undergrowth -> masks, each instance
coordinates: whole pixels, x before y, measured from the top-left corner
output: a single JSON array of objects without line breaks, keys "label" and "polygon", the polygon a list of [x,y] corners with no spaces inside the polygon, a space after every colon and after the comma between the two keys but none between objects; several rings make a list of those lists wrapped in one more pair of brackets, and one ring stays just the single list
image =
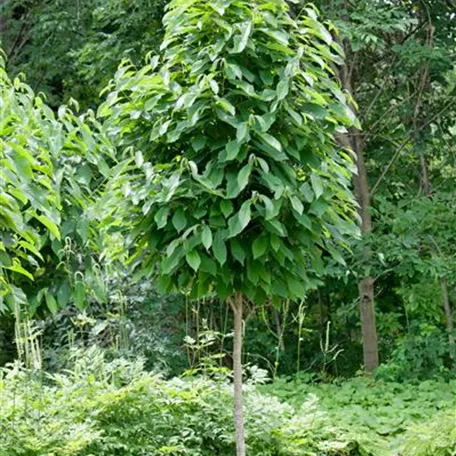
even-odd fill
[{"label": "undergrowth", "polygon": [[[154,456],[171,455],[210,456],[228,456],[236,454],[233,435],[231,386],[228,380],[213,380],[203,377],[166,379],[144,371],[141,361],[131,362],[122,359],[106,362],[102,352],[94,348],[81,357],[76,358],[70,370],[57,374],[27,371],[17,364],[3,370],[0,382],[0,456]],[[261,456],[329,455],[334,456],[380,456],[382,450],[377,443],[365,439],[362,435],[336,423],[321,409],[315,396],[309,395],[298,410],[274,397],[259,392],[254,385],[249,385],[245,397],[247,442],[250,455]]]},{"label": "undergrowth", "polygon": [[[228,377],[213,379],[202,376],[167,379],[145,371],[142,361],[131,362],[124,359],[106,360],[101,350],[93,348],[82,353],[77,351],[69,369],[58,374],[27,370],[17,363],[0,371],[0,456],[161,456],[165,455],[214,456],[230,456],[236,454],[233,435],[231,386]],[[255,385],[251,380],[246,388],[245,402],[247,440],[249,455],[257,456],[456,456],[455,408],[456,404],[456,382],[427,381],[416,385],[382,382],[358,378],[336,384],[309,384],[278,379],[273,385]]]},{"label": "undergrowth", "polygon": [[346,426],[358,435],[364,435],[379,442],[388,448],[388,455],[421,456],[456,456],[456,381],[429,380],[418,383],[410,382],[401,383],[381,381],[361,377],[350,380],[336,381],[332,383],[308,383],[295,379],[277,379],[272,385],[260,386],[262,392],[271,394],[288,403],[298,410],[311,394],[319,398],[319,405],[336,425]]}]

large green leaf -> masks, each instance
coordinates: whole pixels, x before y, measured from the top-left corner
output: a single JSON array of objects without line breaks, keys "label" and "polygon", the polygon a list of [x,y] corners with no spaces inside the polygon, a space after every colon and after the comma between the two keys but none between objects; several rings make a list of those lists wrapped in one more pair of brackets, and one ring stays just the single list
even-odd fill
[{"label": "large green leaf", "polygon": [[209,226],[205,225],[202,232],[202,242],[204,246],[208,251],[213,242],[213,239],[211,230]]},{"label": "large green leaf", "polygon": [[256,259],[262,256],[266,253],[268,245],[268,238],[264,235],[262,235],[255,239],[255,240],[252,245],[252,250],[254,259]]},{"label": "large green leaf", "polygon": [[200,268],[201,260],[200,256],[196,250],[193,250],[186,254],[186,260],[187,262],[194,271],[196,271]]},{"label": "large green leaf", "polygon": [[214,240],[212,246],[212,250],[214,254],[215,257],[221,266],[223,266],[226,261],[227,257],[227,251],[224,238],[223,239],[223,235],[221,231],[217,231],[215,235]]},{"label": "large green leaf", "polygon": [[187,218],[183,209],[184,208],[179,208],[174,214],[172,218],[172,222],[177,231],[180,232],[187,226]]},{"label": "large green leaf", "polygon": [[229,237],[234,237],[241,233],[245,229],[249,223],[251,219],[251,201],[245,201],[242,205],[238,213],[231,217],[228,223],[228,231]]},{"label": "large green leaf", "polygon": [[245,22],[238,25],[238,28],[241,34],[234,36],[234,45],[231,52],[236,54],[241,53],[246,47],[249,41],[249,37],[252,30],[252,22],[248,21],[250,22]]}]

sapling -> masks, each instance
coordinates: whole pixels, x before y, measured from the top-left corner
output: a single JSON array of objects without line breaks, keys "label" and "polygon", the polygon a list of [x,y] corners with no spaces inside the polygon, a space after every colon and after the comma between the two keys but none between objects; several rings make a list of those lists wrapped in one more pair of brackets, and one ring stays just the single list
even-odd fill
[{"label": "sapling", "polygon": [[172,0],[164,19],[165,33],[160,55],[148,58],[148,64],[139,70],[124,62],[118,71],[98,114],[106,117],[123,157],[107,192],[112,198],[105,208],[108,223],[126,232],[131,252],[130,261],[140,275],[153,277],[164,292],[183,291],[192,299],[214,294],[231,306],[234,316],[234,344],[233,353],[236,443],[238,456],[246,455],[242,406],[242,339],[244,306],[247,301],[262,305],[268,300],[277,305],[282,299],[301,300],[308,289],[316,287],[327,257],[342,262],[341,248],[345,248],[347,237],[356,234],[356,213],[350,188],[353,166],[350,153],[336,146],[334,135],[357,122],[332,70],[333,66],[342,62],[342,51],[313,8],[306,8],[300,18],[292,19],[285,0]]}]

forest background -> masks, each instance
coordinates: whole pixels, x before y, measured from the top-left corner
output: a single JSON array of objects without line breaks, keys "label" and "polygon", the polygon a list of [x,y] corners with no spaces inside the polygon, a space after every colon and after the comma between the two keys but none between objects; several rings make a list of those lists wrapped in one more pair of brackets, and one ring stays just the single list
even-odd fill
[{"label": "forest background", "polygon": [[[454,380],[456,356],[453,308],[456,303],[456,7],[451,0],[356,1],[330,0],[314,3],[322,21],[330,20],[341,33],[336,38],[345,51],[345,62],[335,69],[343,90],[352,97],[360,128],[352,128],[337,141],[354,152],[356,168],[353,187],[359,209],[360,236],[351,239],[350,248],[342,258],[336,251],[311,264],[320,277],[308,279],[306,299],[299,301],[285,299],[260,306],[250,303],[245,315],[244,362],[253,377],[260,367],[275,383],[283,396],[291,401],[294,394],[287,386],[290,380],[319,385],[372,372],[375,380],[398,383]],[[39,1],[3,0],[0,4],[0,31],[6,72],[11,80],[22,74],[33,92],[40,95],[68,130],[77,128],[66,156],[60,161],[62,210],[60,215],[49,213],[44,224],[51,234],[43,234],[33,282],[19,264],[9,264],[0,250],[0,263],[12,288],[0,295],[0,366],[10,363],[19,356],[30,367],[38,365],[49,372],[58,372],[72,364],[75,350],[98,346],[109,360],[118,356],[131,360],[143,357],[146,369],[162,372],[168,378],[188,372],[216,372],[232,369],[232,315],[226,305],[215,297],[196,299],[176,293],[163,294],[141,269],[133,275],[122,261],[121,239],[110,238],[110,253],[118,254],[114,261],[106,252],[103,228],[98,223],[102,197],[115,157],[108,140],[95,143],[93,137],[108,138],[100,117],[114,99],[114,88],[126,71],[138,70],[158,51],[164,35],[163,18],[166,2],[149,0]],[[299,16],[308,5],[290,1],[291,16]],[[310,113],[317,122],[326,116],[325,109],[314,105]],[[0,222],[0,241],[7,245],[9,235]],[[321,183],[312,181],[308,192],[319,195]],[[83,157],[70,153],[83,147]],[[60,236],[51,235],[59,224]]]}]

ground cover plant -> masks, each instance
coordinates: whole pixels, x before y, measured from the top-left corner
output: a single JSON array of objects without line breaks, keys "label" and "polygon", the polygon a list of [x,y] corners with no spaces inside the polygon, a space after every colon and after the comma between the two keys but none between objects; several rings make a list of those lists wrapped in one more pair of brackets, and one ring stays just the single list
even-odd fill
[{"label": "ground cover plant", "polygon": [[[17,363],[2,370],[0,380],[0,455],[61,456],[117,455],[121,456],[160,455],[226,456],[235,452],[235,444],[231,414],[232,391],[227,375],[214,379],[204,376],[188,376],[166,380],[163,376],[144,371],[143,360],[131,361],[119,358],[108,361],[102,348],[93,347],[87,350],[75,350],[66,372],[55,374],[27,370]],[[416,385],[378,382],[362,379],[322,385],[277,381],[271,385],[258,385],[254,376],[247,383],[245,402],[247,451],[259,456],[442,456],[455,454],[456,448],[454,423],[456,402],[455,383],[432,381]]]},{"label": "ground cover plant", "polygon": [[[419,454],[439,454],[436,449],[441,447],[442,454],[452,454],[456,449],[456,442],[453,437],[456,421],[456,381],[430,380],[419,382],[396,382],[362,378],[356,378],[348,381],[336,381],[332,383],[310,383],[297,379],[277,379],[274,384],[262,387],[263,391],[270,393],[299,409],[309,395],[315,395],[319,400],[320,405],[336,423],[345,423],[350,427],[360,433],[366,433],[374,436],[388,447],[391,454]],[[422,437],[418,434],[427,428]]]}]

